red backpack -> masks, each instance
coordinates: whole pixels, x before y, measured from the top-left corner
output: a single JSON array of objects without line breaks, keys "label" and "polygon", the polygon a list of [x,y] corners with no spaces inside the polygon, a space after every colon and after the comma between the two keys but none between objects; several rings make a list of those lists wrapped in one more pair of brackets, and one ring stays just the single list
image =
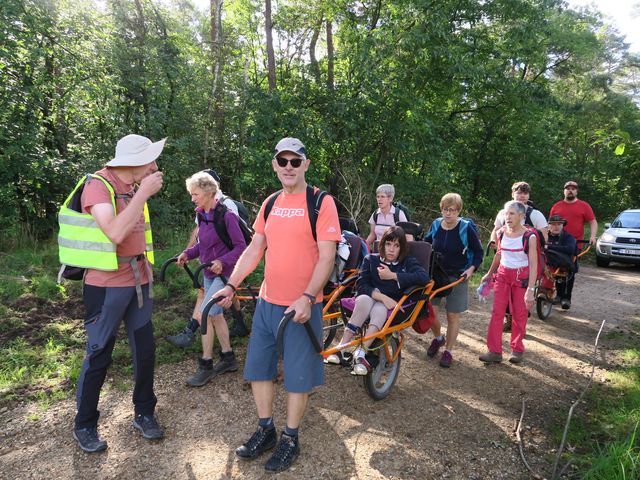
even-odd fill
[{"label": "red backpack", "polygon": [[[523,247],[524,253],[528,255],[529,247],[529,238],[533,235],[537,238],[536,245],[538,265],[538,269],[536,279],[538,284],[544,276],[546,261],[544,250],[545,241],[541,231],[535,228],[525,227],[526,229],[523,235]],[[504,229],[500,229],[498,232],[498,251],[501,251],[501,242],[504,235]]]}]

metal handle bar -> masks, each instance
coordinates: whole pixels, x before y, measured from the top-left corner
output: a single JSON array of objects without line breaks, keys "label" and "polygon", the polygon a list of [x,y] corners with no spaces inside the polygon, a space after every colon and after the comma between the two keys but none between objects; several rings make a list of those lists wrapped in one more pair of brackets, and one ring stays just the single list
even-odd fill
[{"label": "metal handle bar", "polygon": [[[280,321],[278,328],[277,339],[277,349],[279,356],[283,357],[284,347],[284,332],[286,327],[289,322],[295,315],[296,311],[290,311],[284,315]],[[317,339],[310,324],[310,321],[303,323],[303,324],[315,351],[319,353],[323,350]]]},{"label": "metal handle bar", "polygon": [[[173,263],[177,263],[178,256],[176,256],[171,258],[164,262],[161,268],[159,278],[159,282],[164,282],[165,277],[167,268]],[[193,273],[186,263],[182,266],[194,283],[195,288],[199,288],[199,286],[196,286],[196,280]]]},{"label": "metal handle bar", "polygon": [[200,327],[202,335],[206,335],[207,331],[208,318],[210,309],[218,302],[225,298],[222,294],[218,296],[213,298],[208,301],[204,308],[202,312],[201,319],[201,327]]},{"label": "metal handle bar", "polygon": [[489,253],[490,249],[491,251],[491,246],[495,244],[496,242],[492,240],[490,240],[487,244],[485,252],[485,257],[488,257]]},{"label": "metal handle bar", "polygon": [[[208,262],[200,265],[196,268],[194,272],[194,276],[193,280],[194,288],[201,288],[203,284],[199,280],[200,273],[206,268],[209,268],[212,264],[212,262]],[[223,282],[226,284],[226,281]]]}]

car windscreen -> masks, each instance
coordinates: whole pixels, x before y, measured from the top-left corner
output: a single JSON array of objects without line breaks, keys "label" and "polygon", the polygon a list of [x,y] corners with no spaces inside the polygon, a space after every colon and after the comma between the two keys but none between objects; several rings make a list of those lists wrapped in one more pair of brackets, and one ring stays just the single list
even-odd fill
[{"label": "car windscreen", "polygon": [[611,225],[612,227],[617,228],[640,228],[640,212],[622,212]]}]

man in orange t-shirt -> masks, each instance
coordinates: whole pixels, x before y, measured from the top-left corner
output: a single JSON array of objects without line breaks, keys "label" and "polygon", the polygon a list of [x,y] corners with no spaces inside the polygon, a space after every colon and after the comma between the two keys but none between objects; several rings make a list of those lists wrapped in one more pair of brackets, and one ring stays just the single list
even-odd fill
[{"label": "man in orange t-shirt", "polygon": [[[304,413],[310,391],[324,382],[323,359],[313,348],[303,324],[309,321],[319,340],[322,333],[322,292],[332,270],[335,257],[337,242],[341,240],[338,214],[333,198],[328,195],[323,198],[317,219],[315,240],[311,228],[307,200],[307,184],[304,176],[310,164],[303,144],[298,139],[287,137],[278,142],[271,164],[284,189],[277,195],[265,222],[265,208],[269,201],[265,200],[254,224],[255,233],[252,241],[239,260],[225,288],[214,294],[226,296],[220,303],[225,309],[230,306],[235,289],[255,268],[265,255],[265,273],[253,321],[244,372],[245,379],[250,380],[259,419],[258,428],[248,440],[235,451],[240,459],[251,459],[279,444],[265,466],[266,471],[279,472],[289,468],[299,453],[298,428]],[[284,314],[295,310],[295,315],[285,331],[283,361],[285,389],[288,393],[286,426],[278,442],[273,418],[274,382],[277,372],[278,355],[276,347],[276,339],[279,323]]]},{"label": "man in orange t-shirt", "polygon": [[89,213],[102,231],[116,247],[119,268],[115,271],[87,269],[84,280],[83,297],[86,312],[84,321],[87,338],[87,348],[77,387],[77,410],[73,434],[81,449],[90,453],[105,450],[108,444],[99,437],[97,430],[99,396],[111,361],[119,324],[124,321],[133,355],[135,383],[133,397],[135,415],[133,424],[147,440],[162,438],[164,432],[155,419],[154,412],[157,400],[153,388],[155,357],[155,344],[151,322],[152,306],[150,291],[151,269],[146,258],[145,222],[143,210],[147,200],[161,189],[163,182],[162,173],[158,171],[156,160],[162,151],[165,140],[153,143],[144,136],[128,135],[117,142],[115,158],[96,174],[108,181],[114,190],[116,198],[116,211],[114,212],[111,194],[103,182],[94,178],[85,183],[81,198],[83,213]]}]

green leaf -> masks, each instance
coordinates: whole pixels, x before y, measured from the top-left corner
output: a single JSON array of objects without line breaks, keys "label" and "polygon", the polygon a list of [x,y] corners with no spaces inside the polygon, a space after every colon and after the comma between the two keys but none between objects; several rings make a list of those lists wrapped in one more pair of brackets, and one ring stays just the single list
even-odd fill
[{"label": "green leaf", "polygon": [[619,156],[624,154],[625,149],[625,145],[626,144],[622,143],[618,145],[615,150],[615,155],[617,155]]}]

